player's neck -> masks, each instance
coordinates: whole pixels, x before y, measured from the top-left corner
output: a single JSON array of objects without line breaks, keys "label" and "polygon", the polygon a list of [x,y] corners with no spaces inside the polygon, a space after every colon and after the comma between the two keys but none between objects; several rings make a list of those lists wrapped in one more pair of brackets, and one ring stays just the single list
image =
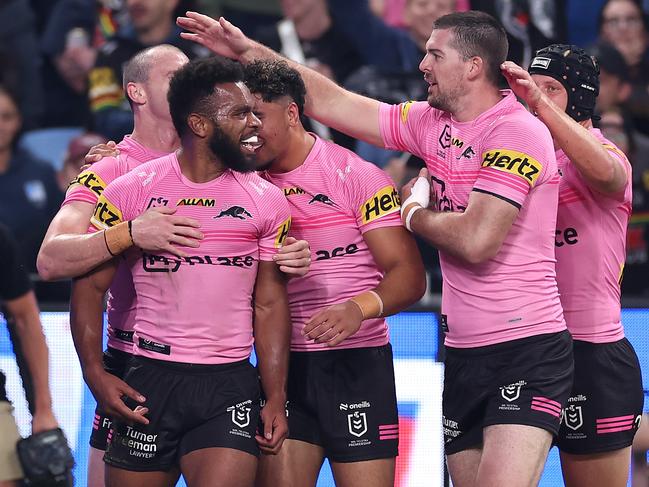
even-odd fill
[{"label": "player's neck", "polygon": [[142,44],[147,45],[153,45],[162,43],[170,36],[172,29],[172,24],[171,20],[154,26],[153,25],[150,29],[138,31],[137,34],[138,39]]},{"label": "player's neck", "polygon": [[131,138],[148,149],[158,152],[163,152],[167,153],[172,152],[178,148],[180,143],[176,130],[171,123],[165,122],[160,122],[153,119],[149,120],[148,118],[136,116],[135,126]]},{"label": "player's neck", "polygon": [[269,169],[270,173],[284,173],[289,172],[299,167],[305,162],[315,143],[315,138],[304,129],[301,128],[290,135],[287,150],[279,157],[273,163]]},{"label": "player's neck", "polygon": [[226,168],[220,160],[214,158],[214,156],[206,145],[197,143],[195,139],[188,137],[182,140],[177,156],[181,172],[186,178],[195,183],[206,183],[215,179],[225,172]]},{"label": "player's neck", "polygon": [[503,96],[499,89],[495,87],[487,87],[483,86],[478,89],[469,92],[459,99],[456,105],[459,108],[451,113],[453,120],[459,122],[469,122],[476,119],[483,113],[489,110],[502,100]]}]

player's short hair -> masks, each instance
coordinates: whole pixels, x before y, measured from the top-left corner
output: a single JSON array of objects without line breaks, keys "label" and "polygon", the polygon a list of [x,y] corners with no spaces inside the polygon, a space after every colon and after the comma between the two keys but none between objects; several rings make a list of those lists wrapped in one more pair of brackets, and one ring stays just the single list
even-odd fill
[{"label": "player's short hair", "polygon": [[127,91],[127,85],[130,83],[142,83],[148,81],[149,74],[156,61],[155,56],[151,55],[157,51],[166,50],[181,53],[183,52],[176,47],[168,44],[161,44],[144,49],[135,54],[123,67],[122,84],[125,96],[132,108],[132,103]]},{"label": "player's short hair", "polygon": [[219,84],[243,82],[244,78],[243,67],[237,62],[218,56],[192,61],[175,72],[171,80],[167,97],[172,121],[176,130],[180,136],[184,135],[188,129],[187,118],[191,113],[204,112],[209,109],[205,104],[207,98],[214,93],[215,86]]},{"label": "player's short hair", "polygon": [[455,12],[441,17],[433,23],[433,30],[442,29],[451,29],[454,35],[451,46],[459,52],[465,60],[475,56],[480,57],[484,63],[488,79],[495,85],[499,85],[502,76],[500,66],[507,58],[509,47],[506,32],[500,23],[493,17],[486,13],[478,11],[469,11],[465,12]]},{"label": "player's short hair", "polygon": [[258,60],[245,67],[245,82],[249,89],[252,93],[261,95],[262,100],[266,102],[272,102],[283,97],[287,97],[296,103],[300,117],[303,113],[306,94],[306,88],[303,80],[298,71],[290,67],[287,62],[280,60]]}]

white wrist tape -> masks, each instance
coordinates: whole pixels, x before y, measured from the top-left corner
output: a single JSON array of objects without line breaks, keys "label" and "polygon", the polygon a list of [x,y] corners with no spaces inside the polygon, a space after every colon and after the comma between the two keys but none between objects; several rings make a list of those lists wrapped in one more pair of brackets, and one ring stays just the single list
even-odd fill
[{"label": "white wrist tape", "polygon": [[430,196],[430,183],[426,178],[418,177],[411,190],[411,194],[401,205],[401,212],[402,220],[404,217],[403,213],[408,206],[413,203],[418,203],[421,207],[426,208],[429,206]]},{"label": "white wrist tape", "polygon": [[408,231],[412,232],[411,224],[411,220],[414,214],[419,210],[423,209],[422,207],[417,205],[413,205],[411,209],[408,212],[405,219],[405,225]]}]

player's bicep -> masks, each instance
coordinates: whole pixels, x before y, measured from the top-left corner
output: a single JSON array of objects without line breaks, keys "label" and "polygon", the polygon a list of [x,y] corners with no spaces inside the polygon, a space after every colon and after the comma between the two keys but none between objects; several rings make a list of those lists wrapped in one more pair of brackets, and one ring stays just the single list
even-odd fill
[{"label": "player's bicep", "polygon": [[469,232],[475,245],[483,252],[492,255],[496,254],[510,231],[512,226],[518,215],[520,206],[515,202],[499,195],[486,192],[473,191],[470,195],[467,207],[462,217],[467,221],[464,231]]},{"label": "player's bicep", "polygon": [[423,273],[423,266],[418,248],[413,237],[402,225],[378,228],[367,231],[362,235],[378,267],[385,272],[400,266],[406,266],[412,269],[416,273]]},{"label": "player's bicep", "polygon": [[95,268],[89,272],[77,278],[73,279],[71,303],[71,308],[74,302],[82,306],[85,300],[100,297],[102,298],[109,288],[115,275],[118,265],[118,259],[112,259]]},{"label": "player's bicep", "polygon": [[255,312],[256,318],[259,313],[269,312],[273,309],[287,307],[286,280],[276,264],[271,261],[259,261],[254,292],[254,300]]},{"label": "player's bicep", "polygon": [[76,234],[81,235],[86,233],[94,210],[94,206],[88,202],[73,201],[61,207],[51,222],[48,229],[43,242],[43,249],[53,239],[61,235],[72,235]]}]

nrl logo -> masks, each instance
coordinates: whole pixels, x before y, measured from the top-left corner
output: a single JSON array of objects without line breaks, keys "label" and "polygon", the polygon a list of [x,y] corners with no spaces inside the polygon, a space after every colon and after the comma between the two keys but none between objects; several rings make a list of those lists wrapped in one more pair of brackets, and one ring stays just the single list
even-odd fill
[{"label": "nrl logo", "polygon": [[350,434],[357,437],[362,437],[367,431],[367,422],[366,413],[362,412],[355,411],[354,413],[348,414],[347,418],[348,420],[348,429]]}]

